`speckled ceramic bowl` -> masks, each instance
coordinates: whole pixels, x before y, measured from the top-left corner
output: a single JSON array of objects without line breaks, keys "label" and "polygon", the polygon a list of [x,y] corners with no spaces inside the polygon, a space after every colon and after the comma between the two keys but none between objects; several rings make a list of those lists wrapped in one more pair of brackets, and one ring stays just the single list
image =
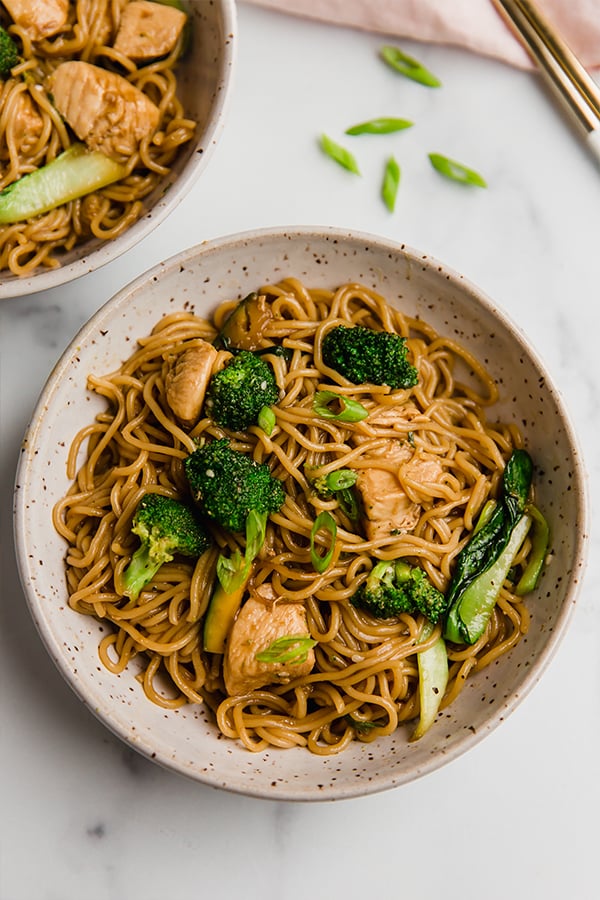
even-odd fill
[{"label": "speckled ceramic bowl", "polygon": [[170,172],[144,201],[146,213],[134,225],[113,241],[89,240],[61,257],[61,267],[53,269],[40,268],[31,276],[15,276],[5,271],[0,273],[0,299],[28,294],[59,286],[100,268],[135,246],[159,225],[178,205],[204,171],[222,133],[233,83],[237,21],[235,0],[187,0],[191,18],[192,34],[188,51],[177,68],[178,94],[188,115],[198,123],[196,138],[183,148]]},{"label": "speckled ceramic bowl", "polygon": [[[167,767],[205,783],[260,797],[309,800],[341,798],[370,793],[406,783],[439,767],[465,752],[501,723],[540,678],[566,628],[582,574],[586,545],[586,508],[582,464],[569,420],[554,385],[522,333],[476,288],[442,264],[408,248],[370,236],[329,229],[296,229],[253,232],[203,244],[155,267],[109,301],[78,334],[50,376],[26,436],[16,489],[16,540],[23,587],[41,638],[66,680],[95,715],[133,748]],[[113,371],[131,352],[135,338],[147,334],[159,317],[185,305],[206,316],[221,299],[241,297],[262,284],[295,275],[309,285],[333,287],[350,280],[373,286],[403,310],[426,319],[444,334],[461,340],[477,356],[487,361],[503,392],[500,413],[523,422],[538,471],[535,479],[540,503],[552,524],[554,559],[539,593],[531,599],[532,623],[530,633],[508,656],[471,679],[459,698],[418,743],[408,743],[405,728],[374,744],[356,743],[337,757],[321,758],[302,750],[250,753],[235,742],[220,737],[204,708],[191,706],[171,713],[147,701],[131,668],[117,678],[103,668],[98,658],[99,625],[68,609],[63,562],[65,548],[51,523],[51,508],[68,488],[65,467],[67,448],[82,423],[91,420],[101,402],[86,393],[86,375]]]}]

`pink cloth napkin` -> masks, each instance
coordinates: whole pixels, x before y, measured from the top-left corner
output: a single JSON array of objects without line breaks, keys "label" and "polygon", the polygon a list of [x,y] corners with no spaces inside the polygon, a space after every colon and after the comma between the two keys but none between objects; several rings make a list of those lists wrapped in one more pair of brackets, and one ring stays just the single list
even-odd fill
[{"label": "pink cloth napkin", "polygon": [[[532,64],[529,56],[497,11],[491,0],[246,0],[254,4],[339,25],[344,25],[392,36],[410,38],[418,41],[451,44],[502,60],[517,67],[530,68]],[[600,67],[600,0],[538,0],[537,6],[587,68]]]}]

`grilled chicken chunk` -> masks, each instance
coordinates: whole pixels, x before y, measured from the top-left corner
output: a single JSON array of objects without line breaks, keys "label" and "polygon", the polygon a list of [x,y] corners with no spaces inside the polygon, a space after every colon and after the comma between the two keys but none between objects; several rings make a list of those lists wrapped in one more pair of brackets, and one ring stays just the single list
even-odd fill
[{"label": "grilled chicken chunk", "polygon": [[201,345],[190,348],[176,358],[165,379],[166,389],[166,399],[174,415],[184,424],[191,427],[196,423],[200,416],[207,388],[218,352],[214,346],[205,341]]},{"label": "grilled chicken chunk", "polygon": [[34,42],[58,33],[66,24],[69,11],[69,0],[3,0],[3,4],[7,9],[15,24],[22,28]]},{"label": "grilled chicken chunk", "polygon": [[136,152],[141,140],[151,135],[158,125],[160,114],[157,106],[144,94],[120,75],[83,61],[67,61],[58,66],[48,80],[48,88],[53,97],[56,108],[71,127],[80,140],[84,141],[90,149],[100,151],[120,162],[124,162]]},{"label": "grilled chicken chunk", "polygon": [[114,45],[114,49],[124,54],[135,62],[143,63],[169,54],[177,43],[187,19],[186,14],[177,8],[146,0],[131,0],[123,11]]},{"label": "grilled chicken chunk", "polygon": [[364,524],[367,537],[371,540],[387,537],[396,532],[411,532],[417,524],[422,511],[421,505],[411,500],[402,482],[403,479],[422,484],[439,482],[443,474],[443,469],[437,457],[426,453],[415,453],[411,447],[396,441],[390,441],[385,454],[380,457],[380,462],[374,458],[372,467],[360,470],[356,485],[361,496],[365,519]]},{"label": "grilled chicken chunk", "polygon": [[113,2],[98,15],[91,24],[94,37],[94,42],[99,45],[113,44],[113,36],[118,29],[120,22],[120,17],[124,8],[127,6],[128,0],[113,0]]},{"label": "grilled chicken chunk", "polygon": [[266,649],[276,640],[284,636],[296,635],[300,636],[308,634],[306,613],[303,604],[286,602],[282,599],[277,599],[271,585],[262,585],[242,606],[230,632],[223,667],[226,690],[232,696],[258,689],[269,684],[284,683],[294,678],[308,674],[314,666],[314,650],[309,650],[306,661],[299,663],[264,663],[256,660],[256,654]]},{"label": "grilled chicken chunk", "polygon": [[[440,483],[444,470],[437,456],[414,448],[407,439],[414,422],[418,421],[423,415],[416,406],[410,404],[400,407],[392,407],[381,411],[377,416],[369,416],[369,425],[381,429],[381,437],[394,433],[399,437],[390,437],[382,447],[372,453],[366,460],[372,464],[360,470],[356,484],[362,500],[365,531],[369,540],[376,540],[397,532],[411,532],[417,524],[422,511],[421,505],[411,499],[407,490],[408,482],[415,482],[422,485]],[[357,443],[364,439],[358,436]]]},{"label": "grilled chicken chunk", "polygon": [[[16,146],[20,155],[29,156],[35,147],[43,129],[43,120],[29,92],[26,90],[21,92],[14,98],[9,111],[7,111],[13,124],[13,132]],[[1,153],[4,157],[4,147]]]}]

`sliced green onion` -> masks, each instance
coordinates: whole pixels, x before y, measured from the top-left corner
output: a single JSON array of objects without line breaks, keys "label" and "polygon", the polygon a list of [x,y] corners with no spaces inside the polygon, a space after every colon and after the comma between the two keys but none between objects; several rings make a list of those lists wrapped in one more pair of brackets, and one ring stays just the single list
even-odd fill
[{"label": "sliced green onion", "polygon": [[356,483],[358,477],[358,473],[352,469],[342,468],[329,473],[326,478],[327,487],[334,492],[343,490],[352,486]]},{"label": "sliced green onion", "polygon": [[386,164],[381,191],[384,202],[390,212],[394,211],[398,189],[399,188],[401,172],[398,164],[394,157],[390,157]]},{"label": "sliced green onion", "polygon": [[387,117],[376,118],[357,124],[346,129],[345,133],[349,135],[376,134],[387,134],[392,133],[412,127],[414,123],[406,119]]},{"label": "sliced green onion", "polygon": [[345,468],[335,470],[325,475],[320,475],[322,467],[316,466],[304,465],[304,471],[306,476],[315,488],[316,491],[323,496],[352,487],[356,482],[358,478],[358,473],[351,469]]},{"label": "sliced green onion", "polygon": [[218,579],[225,592],[229,594],[236,590],[246,582],[253,560],[258,554],[264,542],[266,530],[267,513],[259,513],[254,510],[250,510],[246,519],[246,544],[244,556],[237,550],[229,557],[220,554],[217,560],[216,571]]},{"label": "sliced green onion", "polygon": [[321,149],[332,159],[344,168],[355,174],[360,175],[360,171],[354,155],[345,148],[331,139],[327,135],[323,134],[320,140]]},{"label": "sliced green onion", "polygon": [[359,505],[354,491],[350,488],[347,488],[337,492],[336,497],[340,508],[345,515],[352,521],[358,521],[360,514]]},{"label": "sliced green onion", "polygon": [[482,187],[487,187],[487,183],[483,177],[476,171],[456,161],[438,153],[429,153],[428,157],[432,165],[440,174],[449,179],[459,183]]},{"label": "sliced green onion", "polygon": [[[315,570],[321,574],[326,571],[330,564],[334,553],[337,533],[337,526],[335,520],[328,511],[322,511],[317,517],[314,522],[311,530],[310,541],[310,553],[311,561]],[[330,546],[328,551],[322,556],[317,552],[315,541],[317,534],[322,530],[328,533]]]},{"label": "sliced green onion", "polygon": [[329,499],[334,495],[342,512],[352,521],[357,521],[360,516],[359,505],[353,487],[358,478],[358,473],[350,469],[338,469],[325,476],[319,475],[320,467],[316,466],[305,466],[305,472],[314,489],[319,496]]},{"label": "sliced green onion", "polygon": [[264,650],[259,652],[255,655],[255,659],[260,662],[271,663],[277,663],[300,664],[307,661],[309,652],[317,643],[309,634],[298,634],[296,635],[286,635],[276,639]]},{"label": "sliced green onion", "polygon": [[532,547],[529,560],[516,587],[515,592],[519,597],[531,592],[536,588],[545,562],[550,540],[550,531],[548,523],[542,513],[533,504],[528,504],[527,513],[532,517]]},{"label": "sliced green onion", "polygon": [[271,435],[276,424],[276,417],[274,412],[270,406],[263,406],[259,412],[257,421],[260,428],[269,436]]},{"label": "sliced green onion", "polygon": [[[342,422],[358,422],[368,417],[368,410],[359,402],[331,391],[324,390],[315,393],[313,401],[313,411],[322,418],[331,419]],[[338,412],[330,408],[333,403],[337,404],[340,407]]]},{"label": "sliced green onion", "polygon": [[384,46],[380,52],[381,57],[386,64],[399,73],[423,85],[430,87],[437,87],[441,86],[441,81],[422,64],[416,59],[403,52],[400,48],[393,46]]}]

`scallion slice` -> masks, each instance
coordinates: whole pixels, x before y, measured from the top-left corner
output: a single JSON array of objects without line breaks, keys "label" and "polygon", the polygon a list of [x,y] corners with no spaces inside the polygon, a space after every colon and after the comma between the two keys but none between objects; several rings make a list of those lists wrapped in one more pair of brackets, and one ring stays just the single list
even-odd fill
[{"label": "scallion slice", "polygon": [[366,134],[389,134],[412,127],[414,123],[406,119],[390,117],[382,117],[369,120],[350,127],[345,131],[346,134],[354,136]]},{"label": "scallion slice", "polygon": [[268,406],[263,406],[259,412],[257,421],[260,428],[264,431],[267,436],[271,435],[276,424],[276,417],[272,408]]},{"label": "scallion slice", "polygon": [[383,181],[381,190],[382,198],[390,213],[394,211],[401,175],[400,167],[394,157],[390,157],[387,161],[385,168]]},{"label": "scallion slice", "polygon": [[419,83],[428,87],[437,87],[441,86],[441,81],[419,61],[405,53],[398,47],[388,45],[383,47],[380,52],[381,57],[386,64],[399,73]]},{"label": "scallion slice", "polygon": [[255,655],[255,659],[260,662],[273,663],[301,664],[307,660],[309,651],[318,643],[308,634],[298,634],[294,635],[285,635],[275,640],[264,650],[259,652]]},{"label": "scallion slice", "polygon": [[445,177],[453,181],[460,183],[484,188],[487,187],[487,183],[483,177],[476,171],[468,167],[457,161],[438,153],[429,153],[428,157],[435,170]]},{"label": "scallion slice", "polygon": [[[327,511],[322,511],[317,517],[314,522],[311,530],[310,541],[310,553],[311,561],[315,570],[320,574],[324,573],[330,565],[335,549],[335,545],[337,533],[337,527],[334,517]],[[324,555],[320,555],[316,547],[316,536],[321,531],[326,531],[329,539],[329,548]]]},{"label": "scallion slice", "polygon": [[[367,409],[359,402],[331,391],[324,390],[315,393],[313,401],[313,411],[322,418],[331,419],[342,422],[355,423],[367,418],[369,414]],[[336,404],[337,410],[332,408],[332,404]]]},{"label": "scallion slice", "polygon": [[343,490],[352,486],[356,483],[359,474],[354,470],[346,468],[331,471],[326,477],[326,482],[327,486],[331,491],[335,492]]},{"label": "scallion slice", "polygon": [[346,488],[336,493],[336,498],[338,501],[339,506],[343,513],[352,521],[356,521],[359,519],[360,515],[359,505],[354,491],[350,488]]},{"label": "scallion slice", "polygon": [[325,153],[328,156],[344,168],[353,173],[359,175],[361,174],[355,158],[353,154],[341,145],[334,141],[326,135],[322,134],[320,141],[321,148]]}]

